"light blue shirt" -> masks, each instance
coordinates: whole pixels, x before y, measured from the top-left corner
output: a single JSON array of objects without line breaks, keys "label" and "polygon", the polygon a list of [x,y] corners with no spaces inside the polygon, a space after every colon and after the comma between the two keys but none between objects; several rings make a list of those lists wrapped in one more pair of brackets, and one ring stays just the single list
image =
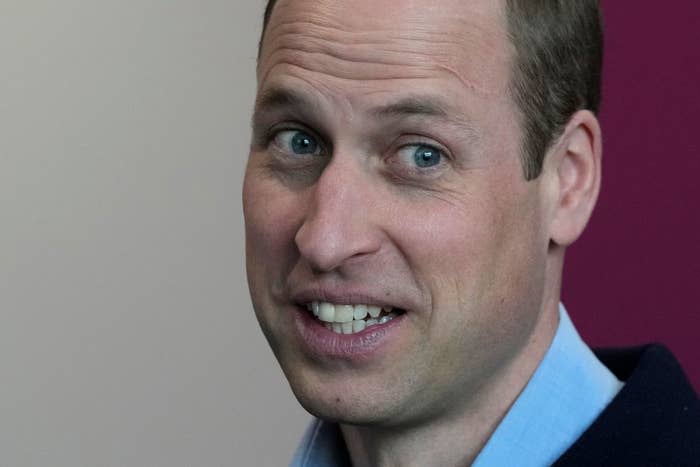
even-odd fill
[{"label": "light blue shirt", "polygon": [[[579,336],[564,307],[560,304],[560,321],[551,345],[532,377],[473,463],[473,467],[491,467],[500,466],[539,467],[551,465],[578,439],[612,400],[622,387],[622,383],[599,361]],[[340,467],[348,465],[347,455],[340,431],[337,425],[314,419],[307,430],[289,467]]]}]

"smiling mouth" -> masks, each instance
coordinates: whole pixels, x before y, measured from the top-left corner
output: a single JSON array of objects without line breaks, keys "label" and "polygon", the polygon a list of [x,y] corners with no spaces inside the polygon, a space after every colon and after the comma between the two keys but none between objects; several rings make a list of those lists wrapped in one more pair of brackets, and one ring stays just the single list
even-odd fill
[{"label": "smiling mouth", "polygon": [[309,312],[311,312],[316,319],[328,329],[338,334],[354,334],[359,333],[372,326],[379,326],[387,323],[396,317],[404,313],[404,310],[387,306],[383,307],[363,304],[335,304],[327,302],[322,302],[314,301],[305,305]]}]

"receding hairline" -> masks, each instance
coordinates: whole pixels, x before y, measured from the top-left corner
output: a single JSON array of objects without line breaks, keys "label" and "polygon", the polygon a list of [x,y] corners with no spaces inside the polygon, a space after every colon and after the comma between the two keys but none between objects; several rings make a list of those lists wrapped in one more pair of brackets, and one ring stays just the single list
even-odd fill
[{"label": "receding hairline", "polygon": [[[272,15],[276,7],[280,2],[277,0],[268,0],[264,13],[263,20],[262,29],[258,45],[258,59],[260,59],[263,43],[270,24]],[[500,3],[500,7],[498,10],[501,22],[504,28],[504,36],[507,40],[509,39],[508,30],[508,24],[509,18],[507,8],[508,10],[508,2],[505,0],[495,0]],[[285,8],[290,5],[284,5]],[[491,2],[494,0],[489,0],[487,1]]]},{"label": "receding hairline", "polygon": [[[519,117],[519,125],[522,131],[521,156],[525,178],[531,180],[537,178],[541,172],[545,155],[575,112],[586,108],[597,115],[601,98],[601,76],[604,36],[602,28],[602,14],[600,0],[579,0],[570,3],[563,0],[500,0],[499,7],[507,34],[506,39],[513,50],[508,68],[508,94],[515,103]],[[263,44],[273,11],[278,4],[278,0],[269,0],[266,7],[258,49],[258,61],[261,57]]]}]

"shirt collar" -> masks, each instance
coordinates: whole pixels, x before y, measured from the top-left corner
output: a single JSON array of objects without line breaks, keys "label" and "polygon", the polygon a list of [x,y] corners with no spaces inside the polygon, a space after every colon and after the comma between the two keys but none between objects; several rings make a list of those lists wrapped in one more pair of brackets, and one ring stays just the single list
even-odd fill
[{"label": "shirt collar", "polygon": [[559,312],[559,324],[554,338],[545,356],[528,383],[478,456],[472,467],[482,467],[511,465],[513,459],[518,459],[518,465],[523,467],[551,465],[580,437],[621,389],[622,384],[596,357],[579,336],[564,307],[560,303]]},{"label": "shirt collar", "polygon": [[289,467],[350,467],[351,465],[345,444],[337,424],[322,421],[322,420],[315,417],[307,428]]}]

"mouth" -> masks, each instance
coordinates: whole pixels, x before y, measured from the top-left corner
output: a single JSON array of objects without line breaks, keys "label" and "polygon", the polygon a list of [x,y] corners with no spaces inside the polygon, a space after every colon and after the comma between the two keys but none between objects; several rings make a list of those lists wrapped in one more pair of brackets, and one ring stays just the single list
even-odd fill
[{"label": "mouth", "polygon": [[386,306],[382,307],[368,304],[336,304],[328,302],[313,301],[306,304],[306,308],[315,319],[329,330],[338,334],[357,334],[362,332],[369,328],[383,326],[395,318],[405,313],[402,309]]}]

